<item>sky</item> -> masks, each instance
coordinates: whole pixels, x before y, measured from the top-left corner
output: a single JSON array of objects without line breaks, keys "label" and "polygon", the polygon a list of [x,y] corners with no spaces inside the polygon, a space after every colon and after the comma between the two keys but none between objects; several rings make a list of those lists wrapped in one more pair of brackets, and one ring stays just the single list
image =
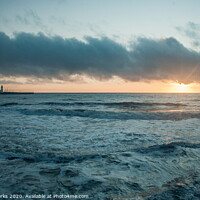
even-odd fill
[{"label": "sky", "polygon": [[0,82],[6,90],[11,91],[58,92],[170,92],[200,92],[200,15],[199,10],[200,4],[199,0],[85,0],[0,0]]}]

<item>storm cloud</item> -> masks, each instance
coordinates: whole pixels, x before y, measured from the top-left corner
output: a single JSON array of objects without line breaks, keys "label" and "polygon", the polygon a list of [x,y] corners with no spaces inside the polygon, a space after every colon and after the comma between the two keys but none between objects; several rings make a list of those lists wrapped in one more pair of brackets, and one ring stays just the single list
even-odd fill
[{"label": "storm cloud", "polygon": [[23,76],[28,77],[64,79],[74,74],[85,75],[99,79],[108,79],[117,76],[125,80],[133,81],[148,80],[169,80],[176,81],[183,83],[200,82],[200,53],[186,48],[174,38],[169,38],[157,40],[146,38],[139,38],[134,42],[130,43],[128,48],[113,40],[106,37],[100,38],[86,37],[84,41],[81,41],[74,38],[66,39],[58,36],[52,37],[48,37],[40,33],[36,35],[28,33],[16,33],[14,38],[8,37],[5,33],[1,32],[0,35],[0,74],[5,77],[14,76]]}]

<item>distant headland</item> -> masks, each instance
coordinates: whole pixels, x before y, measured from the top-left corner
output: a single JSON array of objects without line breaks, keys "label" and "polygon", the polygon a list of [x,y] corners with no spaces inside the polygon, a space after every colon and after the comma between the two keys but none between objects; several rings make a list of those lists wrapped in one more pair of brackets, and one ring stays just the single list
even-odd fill
[{"label": "distant headland", "polygon": [[13,94],[34,94],[34,92],[12,92],[4,91],[3,85],[1,85],[0,91],[0,95]]}]

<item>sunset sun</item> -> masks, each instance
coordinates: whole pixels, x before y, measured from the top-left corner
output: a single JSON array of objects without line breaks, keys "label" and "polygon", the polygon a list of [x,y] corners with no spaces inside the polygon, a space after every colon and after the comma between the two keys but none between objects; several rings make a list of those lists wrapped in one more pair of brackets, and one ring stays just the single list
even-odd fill
[{"label": "sunset sun", "polygon": [[172,83],[173,88],[173,92],[178,93],[191,93],[192,91],[191,84],[177,83]]}]

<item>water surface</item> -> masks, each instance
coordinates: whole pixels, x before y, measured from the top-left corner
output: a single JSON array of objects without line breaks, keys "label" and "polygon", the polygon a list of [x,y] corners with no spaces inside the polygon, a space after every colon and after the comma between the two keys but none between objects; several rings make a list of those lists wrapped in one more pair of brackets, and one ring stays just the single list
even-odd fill
[{"label": "water surface", "polygon": [[35,94],[31,95],[0,95],[0,194],[87,194],[92,199],[100,199],[129,198],[150,200],[155,199],[200,199],[200,144],[199,140],[200,130],[200,94],[195,94]]}]

